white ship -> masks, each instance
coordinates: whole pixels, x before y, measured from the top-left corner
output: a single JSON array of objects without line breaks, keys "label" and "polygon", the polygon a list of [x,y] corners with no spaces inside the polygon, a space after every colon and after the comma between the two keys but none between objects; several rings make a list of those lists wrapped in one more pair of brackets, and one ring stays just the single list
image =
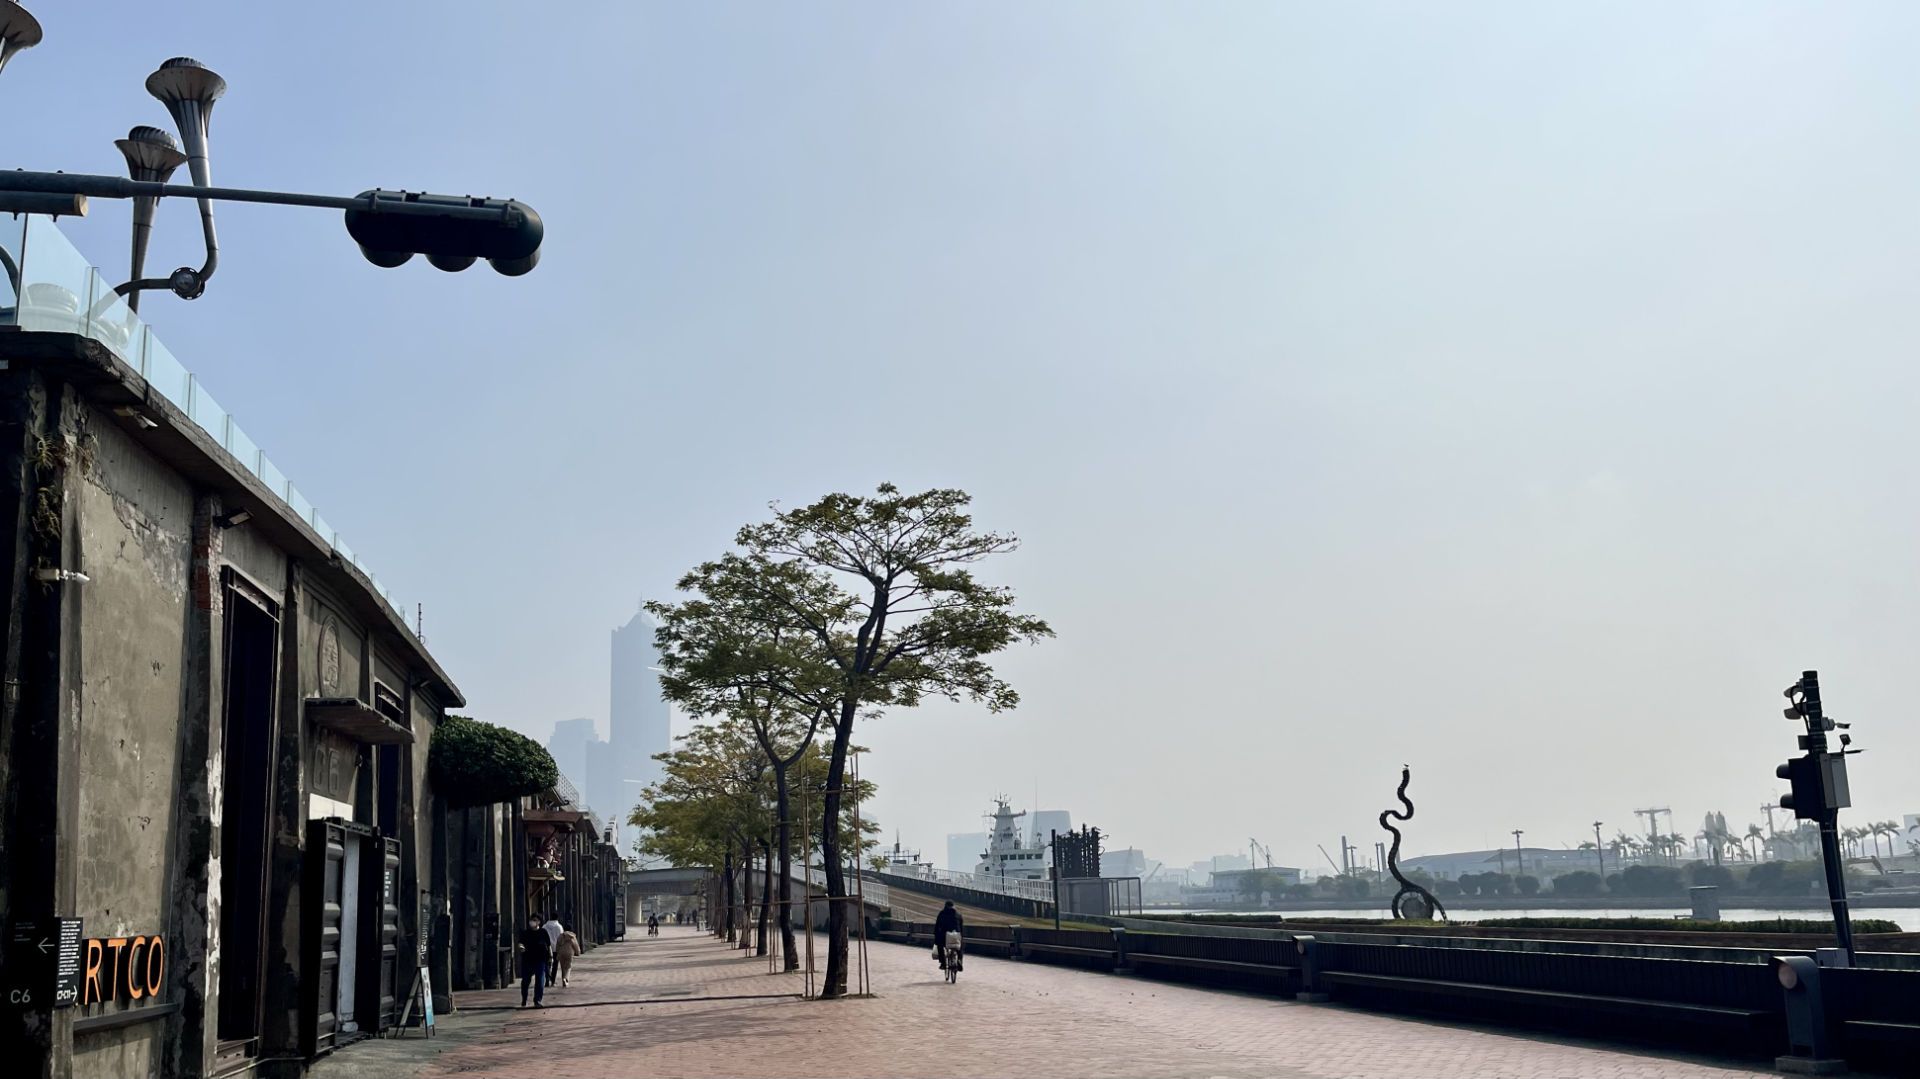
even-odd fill
[{"label": "white ship", "polygon": [[1025,811],[1016,812],[1011,809],[1009,800],[1005,796],[996,798],[996,810],[991,814],[993,823],[989,839],[989,845],[975,871],[976,878],[998,880],[1048,880],[1050,859],[1044,844],[1036,837],[1029,841],[1016,821],[1026,815]]},{"label": "white ship", "polygon": [[890,851],[885,852],[886,864],[885,871],[898,875],[930,879],[934,876],[935,866],[923,859],[918,851],[904,848],[896,834],[896,840]]}]

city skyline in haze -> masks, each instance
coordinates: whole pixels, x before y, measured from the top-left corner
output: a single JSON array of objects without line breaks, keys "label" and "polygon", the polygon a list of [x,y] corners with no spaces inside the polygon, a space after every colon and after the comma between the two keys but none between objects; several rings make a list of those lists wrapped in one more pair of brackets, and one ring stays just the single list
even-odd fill
[{"label": "city skyline in haze", "polygon": [[[1006,714],[939,702],[859,726],[876,819],[924,850],[971,826],[994,793],[1032,791],[1124,845],[1179,864],[1265,842],[1283,864],[1312,868],[1343,833],[1367,850],[1405,763],[1413,768],[1407,850],[1495,849],[1515,827],[1548,846],[1636,828],[1638,807],[1758,822],[1798,730],[1780,718],[1780,691],[1804,669],[1820,669],[1831,714],[1856,724],[1851,824],[1916,812],[1920,525],[1916,273],[1910,118],[1920,79],[1903,53],[1920,13],[1897,4],[1576,10],[1512,2],[1459,11],[1360,3],[1331,9],[1066,3],[996,12],[895,5],[583,5],[530,25],[523,9],[480,0],[451,20],[440,6],[37,5],[48,41],[9,62],[0,99],[42,117],[9,130],[10,167],[120,173],[113,138],[165,118],[140,83],[167,56],[197,56],[229,80],[211,123],[214,183],[343,195],[379,186],[520,197],[546,219],[542,264],[525,278],[369,267],[330,212],[223,205],[221,270],[198,301],[150,293],[141,314],[392,588],[424,604],[427,639],[477,715],[545,740],[556,718],[605,715],[605,633],[771,510],[881,483],[970,490],[980,525],[1021,535],[1021,550],[978,567],[1059,634],[997,660],[1023,702]],[[104,200],[61,229],[111,277],[125,266],[127,207]],[[193,206],[162,204],[149,268],[199,264]]]}]

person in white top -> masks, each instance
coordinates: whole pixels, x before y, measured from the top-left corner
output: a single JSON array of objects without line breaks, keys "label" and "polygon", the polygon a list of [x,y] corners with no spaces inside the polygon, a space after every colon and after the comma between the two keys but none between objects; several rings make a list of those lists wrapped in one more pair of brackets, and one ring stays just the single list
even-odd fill
[{"label": "person in white top", "polygon": [[[556,914],[551,916],[541,927],[549,936],[554,953],[557,953],[559,941],[564,929]],[[549,963],[547,973],[547,982],[549,986],[553,985],[557,975],[557,964]]]}]

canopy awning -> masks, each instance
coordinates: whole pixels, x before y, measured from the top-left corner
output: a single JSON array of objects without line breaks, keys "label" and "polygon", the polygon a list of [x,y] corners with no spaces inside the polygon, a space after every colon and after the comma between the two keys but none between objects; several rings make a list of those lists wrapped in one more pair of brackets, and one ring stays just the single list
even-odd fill
[{"label": "canopy awning", "polygon": [[355,698],[308,698],[304,704],[307,721],[320,729],[334,730],[355,741],[370,745],[388,745],[411,744],[415,741],[412,731],[392,721],[369,705]]}]

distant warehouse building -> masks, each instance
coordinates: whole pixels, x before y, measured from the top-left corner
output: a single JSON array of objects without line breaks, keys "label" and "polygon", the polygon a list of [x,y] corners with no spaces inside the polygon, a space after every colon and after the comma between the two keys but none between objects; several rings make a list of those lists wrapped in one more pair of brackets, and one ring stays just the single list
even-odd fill
[{"label": "distant warehouse building", "polygon": [[[1542,848],[1524,848],[1520,850],[1507,848],[1428,855],[1400,859],[1399,864],[1403,872],[1422,871],[1436,879],[1455,879],[1464,874],[1493,872],[1517,875],[1523,872],[1527,875],[1545,879],[1580,870],[1598,871],[1600,863],[1594,851]],[[1610,853],[1606,859],[1611,873],[1616,867],[1614,857]]]}]

